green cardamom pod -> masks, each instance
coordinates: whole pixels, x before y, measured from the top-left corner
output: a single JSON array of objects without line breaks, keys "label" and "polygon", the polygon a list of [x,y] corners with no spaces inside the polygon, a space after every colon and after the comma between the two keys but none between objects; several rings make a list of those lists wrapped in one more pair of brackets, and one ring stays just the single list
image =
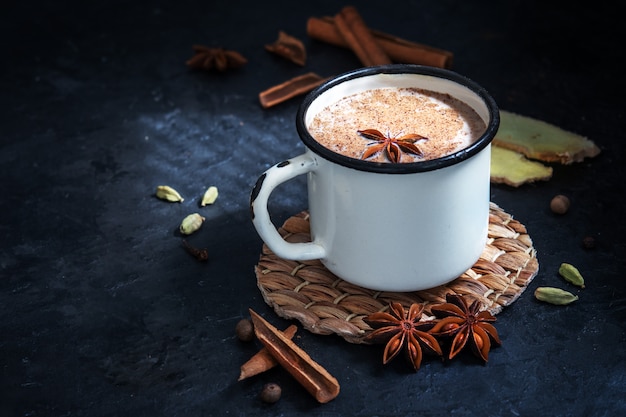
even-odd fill
[{"label": "green cardamom pod", "polygon": [[213,204],[216,200],[218,196],[218,191],[217,187],[213,186],[210,186],[206,191],[201,202],[201,206],[203,207],[207,205]]},{"label": "green cardamom pod", "polygon": [[566,305],[571,303],[579,299],[579,297],[565,290],[559,288],[549,287],[538,287],[534,293],[536,299],[552,304],[557,305]]},{"label": "green cardamom pod", "polygon": [[568,263],[562,263],[559,268],[559,274],[567,281],[573,284],[582,288],[585,288],[584,279],[578,269],[574,266]]},{"label": "green cardamom pod", "polygon": [[189,235],[193,233],[199,229],[202,225],[206,218],[197,213],[193,213],[185,217],[181,223],[179,229],[181,234]]},{"label": "green cardamom pod", "polygon": [[157,186],[156,195],[160,199],[172,202],[183,202],[184,200],[180,194],[176,190],[169,186],[165,185]]}]

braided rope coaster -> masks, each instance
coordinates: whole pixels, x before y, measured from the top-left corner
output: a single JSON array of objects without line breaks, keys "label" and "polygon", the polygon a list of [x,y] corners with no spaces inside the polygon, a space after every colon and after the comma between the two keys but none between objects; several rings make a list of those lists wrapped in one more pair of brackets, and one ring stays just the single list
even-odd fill
[{"label": "braided rope coaster", "polygon": [[[369,314],[386,309],[390,302],[400,302],[406,309],[413,303],[424,303],[427,317],[430,313],[429,305],[445,302],[445,294],[452,292],[474,299],[479,299],[483,304],[483,308],[495,315],[518,298],[537,274],[539,267],[532,241],[524,226],[495,204],[491,202],[487,243],[481,256],[472,267],[450,283],[430,289],[413,292],[388,292],[366,289],[344,281],[333,274],[318,260],[306,261],[293,261],[279,258],[265,244],[255,269],[258,286],[266,303],[282,318],[299,320],[304,328],[316,334],[336,334],[351,343],[364,343],[363,338],[372,330],[362,319]],[[292,242],[310,242],[308,213],[304,211],[287,219],[279,231],[285,240]]]}]

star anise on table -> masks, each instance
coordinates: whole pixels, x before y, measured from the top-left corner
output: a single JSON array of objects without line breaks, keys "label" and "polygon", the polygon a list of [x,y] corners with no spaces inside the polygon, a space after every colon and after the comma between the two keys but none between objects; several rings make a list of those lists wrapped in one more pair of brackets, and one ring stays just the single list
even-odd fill
[{"label": "star anise on table", "polygon": [[213,48],[202,45],[193,45],[192,48],[196,54],[186,61],[186,65],[193,69],[211,70],[214,69],[218,71],[223,72],[229,69],[235,69],[241,67],[247,63],[247,59],[238,52],[218,47]]},{"label": "star anise on table", "polygon": [[429,332],[438,337],[451,337],[452,341],[449,350],[448,359],[455,357],[468,343],[473,353],[486,363],[492,343],[502,345],[497,331],[492,323],[497,320],[488,310],[481,311],[481,304],[479,300],[474,300],[470,305],[462,295],[449,293],[446,296],[446,303],[431,306],[431,311],[437,318],[436,323]]},{"label": "star anise on table", "polygon": [[389,161],[397,163],[401,161],[402,151],[415,155],[422,156],[424,152],[414,143],[420,140],[428,140],[428,138],[418,134],[409,134],[398,137],[391,137],[389,134],[386,136],[376,129],[357,130],[357,133],[367,139],[376,141],[367,147],[360,159],[367,159],[376,154],[384,150],[385,154]]},{"label": "star anise on table", "polygon": [[428,331],[434,323],[426,321],[421,321],[424,305],[415,303],[410,306],[409,310],[405,313],[403,306],[399,303],[393,301],[389,306],[389,312],[377,312],[369,315],[363,320],[374,330],[364,338],[366,342],[377,343],[386,343],[383,355],[383,364],[387,364],[403,350],[404,350],[415,371],[420,368],[424,351],[429,354],[435,354],[442,357],[442,351],[438,342]]}]

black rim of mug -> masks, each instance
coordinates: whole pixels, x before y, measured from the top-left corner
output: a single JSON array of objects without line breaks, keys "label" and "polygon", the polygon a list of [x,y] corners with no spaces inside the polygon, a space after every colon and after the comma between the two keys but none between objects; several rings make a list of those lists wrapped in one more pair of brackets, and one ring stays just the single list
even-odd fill
[{"label": "black rim of mug", "polygon": [[[308,93],[300,105],[296,117],[296,127],[300,138],[305,145],[315,153],[328,160],[349,168],[370,172],[394,174],[404,174],[431,171],[457,164],[469,158],[478,153],[490,144],[496,134],[500,121],[498,106],[490,94],[482,87],[472,80],[454,71],[433,67],[409,64],[393,64],[389,65],[362,68],[344,73],[330,80]],[[339,84],[352,79],[380,74],[401,74],[403,73],[428,75],[450,80],[468,88],[484,101],[489,113],[489,119],[485,132],[471,145],[455,153],[444,156],[440,158],[410,163],[398,163],[376,162],[352,158],[335,152],[318,143],[310,134],[305,123],[306,112],[313,101],[320,95],[329,89]]]}]

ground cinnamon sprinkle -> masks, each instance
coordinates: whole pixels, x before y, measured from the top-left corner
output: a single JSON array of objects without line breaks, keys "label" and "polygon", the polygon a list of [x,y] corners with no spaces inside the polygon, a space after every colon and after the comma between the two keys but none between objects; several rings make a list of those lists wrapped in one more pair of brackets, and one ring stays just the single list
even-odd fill
[{"label": "ground cinnamon sprinkle", "polygon": [[[365,149],[372,142],[356,134],[358,130],[375,129],[386,135],[394,137],[409,134],[419,134],[429,139],[415,143],[424,152],[422,157],[403,155],[401,162],[412,162],[437,158],[465,148],[479,137],[484,131],[485,125],[481,118],[466,104],[446,94],[411,88],[377,88],[348,96],[327,107],[315,116],[308,127],[311,134],[318,142],[332,150],[354,158],[360,159]],[[382,153],[370,159],[377,162],[388,162]]]}]

